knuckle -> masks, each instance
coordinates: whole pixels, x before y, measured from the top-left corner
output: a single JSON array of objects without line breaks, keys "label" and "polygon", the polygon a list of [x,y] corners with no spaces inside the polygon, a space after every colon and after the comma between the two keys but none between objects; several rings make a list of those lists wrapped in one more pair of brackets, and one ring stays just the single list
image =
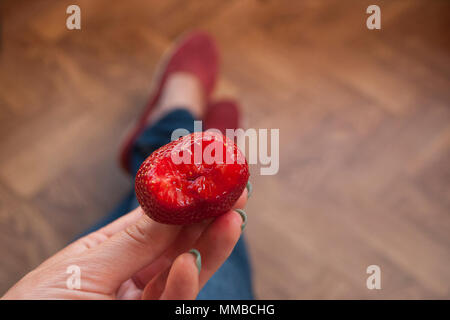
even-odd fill
[{"label": "knuckle", "polygon": [[100,232],[96,231],[94,232],[89,234],[83,238],[82,237],[82,242],[84,246],[88,249],[92,248],[107,240],[108,237],[104,234]]},{"label": "knuckle", "polygon": [[149,222],[144,218],[143,218],[136,223],[129,226],[124,230],[125,234],[133,241],[140,245],[144,246],[148,246],[154,244],[154,240],[149,231],[148,233],[148,228]]}]

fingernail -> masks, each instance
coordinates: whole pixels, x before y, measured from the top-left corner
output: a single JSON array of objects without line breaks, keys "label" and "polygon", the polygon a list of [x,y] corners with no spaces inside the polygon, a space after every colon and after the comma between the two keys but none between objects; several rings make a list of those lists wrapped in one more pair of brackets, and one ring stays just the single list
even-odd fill
[{"label": "fingernail", "polygon": [[241,226],[241,230],[242,232],[245,228],[247,223],[247,216],[244,210],[240,209],[235,209],[236,212],[240,214],[243,221],[242,225]]},{"label": "fingernail", "polygon": [[199,274],[201,270],[201,256],[200,252],[196,249],[192,249],[188,252],[191,253],[196,257],[196,265],[198,269]]},{"label": "fingernail", "polygon": [[247,199],[249,199],[252,193],[253,189],[252,185],[250,181],[248,181],[246,186],[247,190]]}]

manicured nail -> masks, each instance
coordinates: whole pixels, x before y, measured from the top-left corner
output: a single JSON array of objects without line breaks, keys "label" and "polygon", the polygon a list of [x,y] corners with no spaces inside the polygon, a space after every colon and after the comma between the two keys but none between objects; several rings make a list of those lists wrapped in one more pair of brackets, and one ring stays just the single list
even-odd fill
[{"label": "manicured nail", "polygon": [[201,256],[200,252],[196,249],[192,249],[188,252],[191,253],[196,257],[196,265],[198,269],[199,274],[201,270]]},{"label": "manicured nail", "polygon": [[247,199],[249,199],[252,193],[253,189],[252,185],[250,181],[248,181],[246,186],[247,190]]},{"label": "manicured nail", "polygon": [[242,225],[241,226],[241,230],[242,232],[245,228],[247,223],[247,216],[244,210],[240,209],[235,209],[236,212],[240,214],[243,221]]}]

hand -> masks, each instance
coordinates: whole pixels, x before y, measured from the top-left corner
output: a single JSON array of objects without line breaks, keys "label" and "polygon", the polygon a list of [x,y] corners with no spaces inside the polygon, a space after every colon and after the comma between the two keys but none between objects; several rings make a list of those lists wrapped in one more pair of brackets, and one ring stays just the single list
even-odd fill
[{"label": "hand", "polygon": [[[201,288],[230,255],[241,234],[242,216],[237,212],[232,210],[219,217],[196,224],[187,226],[163,225],[152,220],[138,208],[99,230],[79,239],[51,257],[29,273],[16,284],[4,295],[2,299],[195,299]],[[78,266],[80,271],[80,289],[70,289],[67,284],[67,279],[72,276],[66,272],[69,266]],[[247,190],[244,191],[234,208],[243,208],[247,198]],[[197,255],[188,252],[193,247],[201,253],[201,271],[197,266]]]}]

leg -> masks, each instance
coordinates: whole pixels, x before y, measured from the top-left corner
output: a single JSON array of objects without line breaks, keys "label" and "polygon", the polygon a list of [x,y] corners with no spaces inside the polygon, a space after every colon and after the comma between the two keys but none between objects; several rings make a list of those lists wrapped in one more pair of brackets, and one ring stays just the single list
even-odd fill
[{"label": "leg", "polygon": [[[172,68],[189,70],[186,72],[173,72],[165,81],[163,88],[151,117],[147,122],[147,126],[132,144],[129,155],[129,162],[126,166],[134,177],[141,163],[155,150],[169,142],[172,133],[175,129],[183,128],[193,133],[193,119],[202,119],[205,112],[206,99],[211,91],[215,81],[213,75],[217,71],[213,45],[208,44],[203,35],[188,43],[183,44],[183,55],[179,49],[172,58]],[[253,299],[253,295],[249,261],[244,240],[242,236],[228,259],[204,287],[199,294],[198,299]],[[133,189],[116,209],[89,231],[95,230],[139,206]],[[232,113],[230,108],[219,116],[214,111],[214,115],[206,114],[206,120],[229,118]],[[189,72],[196,72],[197,78]]]}]

